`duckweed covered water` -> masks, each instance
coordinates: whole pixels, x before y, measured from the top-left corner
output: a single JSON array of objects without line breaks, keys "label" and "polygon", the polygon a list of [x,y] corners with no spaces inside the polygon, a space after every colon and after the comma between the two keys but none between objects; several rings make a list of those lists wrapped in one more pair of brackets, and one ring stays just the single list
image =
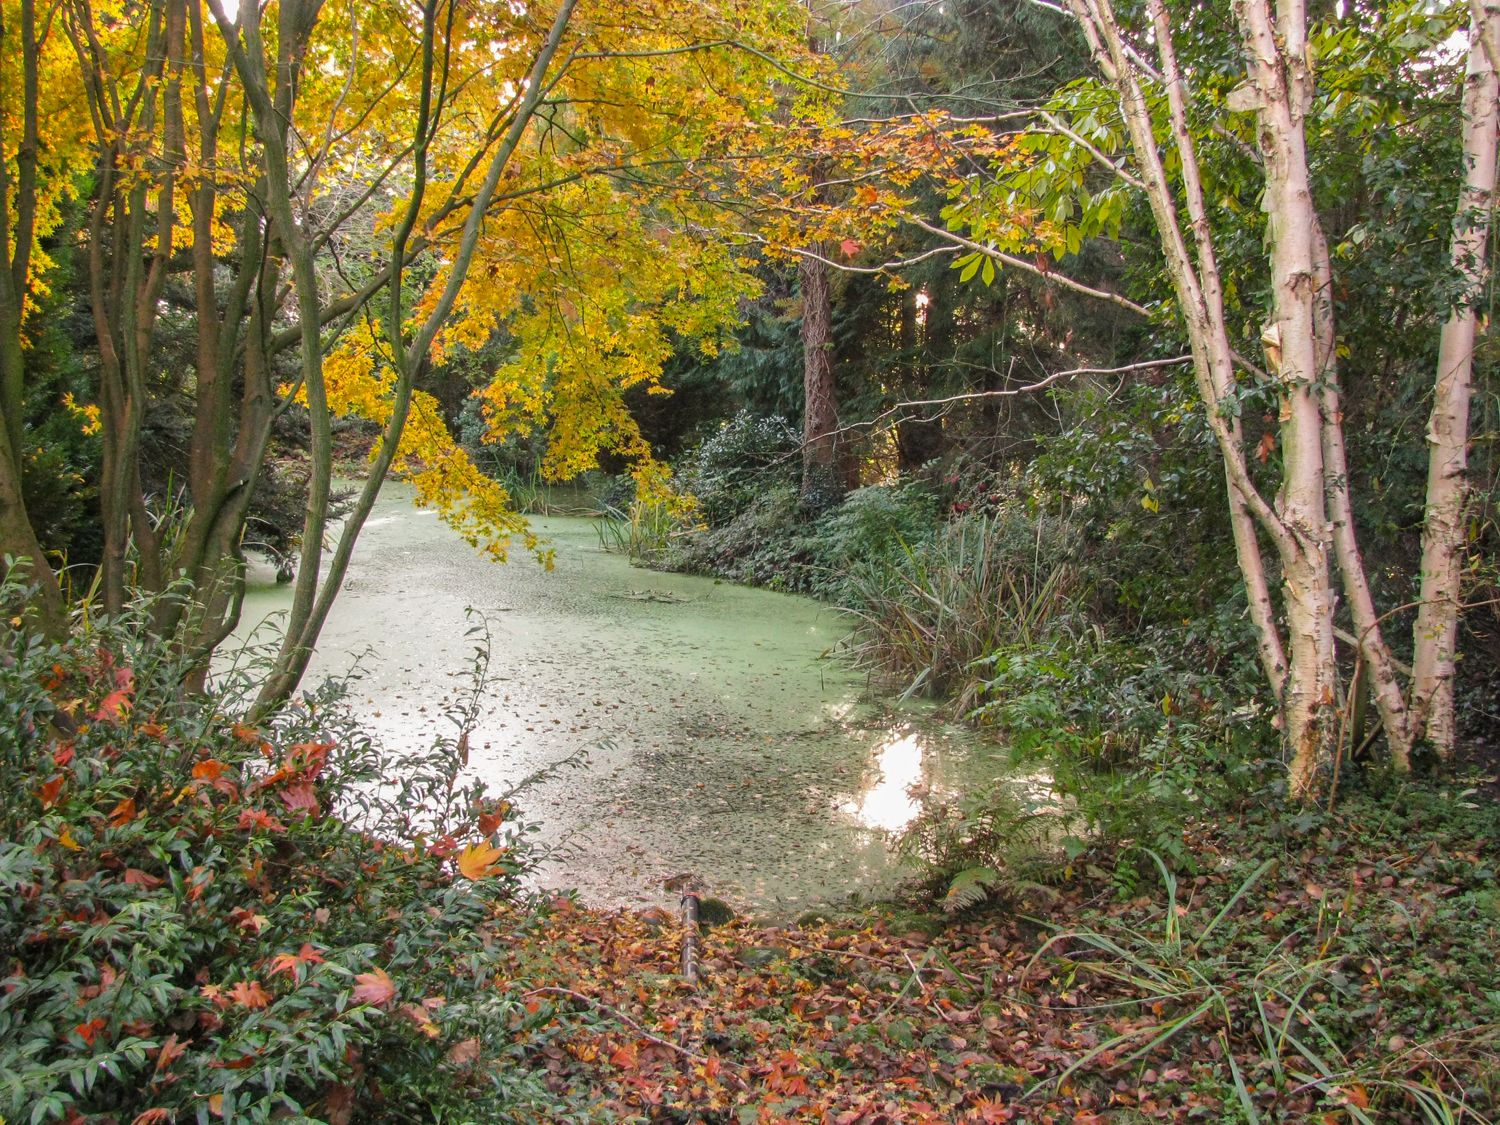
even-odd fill
[{"label": "duckweed covered water", "polygon": [[[717,896],[760,914],[780,914],[880,893],[898,876],[887,836],[915,816],[922,794],[975,783],[1004,764],[998,754],[981,750],[966,732],[870,702],[864,679],[828,655],[847,632],[836,612],[810,599],[640,569],[599,548],[591,520],[566,517],[534,521],[556,549],[556,567],[549,573],[518,549],[504,566],[484,561],[432,513],[411,507],[409,489],[388,484],[361,537],[345,586],[324,631],[308,678],[361,671],[350,693],[356,710],[389,746],[454,733],[442,717],[445,704],[467,689],[474,645],[468,606],[488,624],[492,661],[479,722],[470,736],[470,769],[501,790],[554,763],[586,755],[586,760],[526,789],[518,804],[556,852],[539,873],[545,887],[576,887],[586,902],[635,906],[676,901],[662,880],[691,871]],[[289,604],[291,589],[266,582],[247,594],[242,634]]]}]

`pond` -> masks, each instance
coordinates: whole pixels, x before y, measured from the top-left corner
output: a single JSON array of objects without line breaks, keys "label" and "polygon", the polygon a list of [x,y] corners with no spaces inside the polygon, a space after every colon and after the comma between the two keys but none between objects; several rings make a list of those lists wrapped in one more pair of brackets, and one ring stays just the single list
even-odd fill
[{"label": "pond", "polygon": [[[412,507],[410,488],[391,483],[372,512],[305,682],[359,670],[349,694],[355,711],[387,746],[454,733],[442,717],[445,703],[469,687],[477,621],[487,625],[492,662],[478,723],[470,736],[470,769],[500,791],[558,761],[587,757],[528,787],[517,801],[546,844],[560,847],[537,874],[543,887],[573,887],[587,903],[629,906],[676,903],[663,880],[689,871],[736,908],[774,917],[880,894],[900,876],[888,835],[912,820],[922,796],[973,786],[1007,768],[1003,755],[923,709],[874,702],[866,680],[830,654],[848,632],[836,611],[811,599],[641,569],[600,548],[591,519],[539,518],[533,524],[556,550],[555,569],[546,571],[517,546],[504,566],[483,560],[430,511]],[[290,605],[290,586],[276,587],[268,568],[247,594],[241,637]]]}]

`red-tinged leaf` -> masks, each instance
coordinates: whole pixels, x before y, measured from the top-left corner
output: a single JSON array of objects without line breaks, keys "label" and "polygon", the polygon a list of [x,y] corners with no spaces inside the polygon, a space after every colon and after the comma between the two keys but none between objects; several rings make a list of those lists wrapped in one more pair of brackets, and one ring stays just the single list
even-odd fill
[{"label": "red-tinged leaf", "polygon": [[242,809],[239,816],[238,825],[239,829],[262,829],[272,832],[285,832],[287,827],[275,817],[262,809]]},{"label": "red-tinged leaf", "polygon": [[74,759],[75,749],[72,743],[62,743],[53,750],[53,760],[55,765],[59,767],[65,767]]},{"label": "red-tinged leaf", "polygon": [[269,919],[265,916],[244,908],[235,908],[228,914],[228,920],[240,928],[258,934],[269,924]]},{"label": "red-tinged leaf", "polygon": [[348,1125],[352,1119],[356,1103],[354,1087],[346,1084],[335,1084],[330,1086],[324,1096],[322,1114],[330,1125]]},{"label": "red-tinged leaf", "polygon": [[137,728],[140,733],[148,738],[159,739],[163,737],[166,733],[166,728],[162,725],[153,721],[139,724]]},{"label": "red-tinged leaf", "polygon": [[1268,430],[1262,437],[1259,442],[1254,455],[1262,464],[1266,463],[1276,447],[1276,435]]},{"label": "red-tinged leaf", "polygon": [[310,943],[304,943],[296,954],[280,954],[272,959],[270,969],[271,976],[284,972],[290,975],[296,975],[296,970],[304,965],[322,963],[326,960]]},{"label": "red-tinged leaf", "polygon": [[135,1116],[129,1125],[169,1125],[175,1118],[175,1112],[159,1107],[152,1107],[145,1110]]},{"label": "red-tinged leaf", "polygon": [[119,722],[128,713],[133,689],[129,685],[117,688],[104,697],[96,711],[92,715],[93,719],[114,722]]},{"label": "red-tinged leaf", "polygon": [[478,1061],[480,1054],[480,1041],[476,1038],[468,1038],[457,1043],[448,1050],[447,1057],[448,1061],[456,1066],[468,1066]]},{"label": "red-tinged leaf", "polygon": [[501,800],[487,807],[481,804],[477,820],[477,826],[480,834],[487,837],[493,835],[499,828],[511,811],[510,802]]},{"label": "red-tinged leaf", "polygon": [[412,1022],[422,1034],[431,1039],[438,1039],[441,1035],[441,1030],[433,1021],[428,1010],[421,1005],[413,1003],[407,1003],[400,1008],[400,1013]]},{"label": "red-tinged leaf", "polygon": [[390,976],[382,969],[377,968],[370,972],[359,974],[355,977],[356,985],[353,991],[353,998],[356,1002],[384,1008],[396,998],[397,990]]},{"label": "red-tinged leaf", "polygon": [[486,843],[469,844],[458,858],[457,865],[461,874],[472,880],[478,880],[494,873],[499,869],[498,861],[505,849],[494,847]]},{"label": "red-tinged leaf", "polygon": [[319,805],[311,780],[303,779],[285,786],[279,793],[280,798],[290,811],[303,813],[308,816],[316,816],[319,812]]},{"label": "red-tinged leaf", "polygon": [[218,1093],[210,1095],[208,1102],[208,1108],[211,1114],[218,1117],[223,1117],[223,1095]]},{"label": "red-tinged leaf", "polygon": [[260,738],[260,733],[258,729],[238,721],[233,724],[231,730],[232,736],[238,740],[250,744],[256,743]]},{"label": "red-tinged leaf", "polygon": [[258,1057],[256,1053],[248,1053],[229,1060],[214,1060],[209,1063],[210,1068],[218,1069],[239,1070],[247,1069],[254,1065]]},{"label": "red-tinged leaf", "polygon": [[83,1024],[76,1025],[74,1029],[75,1034],[79,1035],[87,1045],[92,1046],[98,1033],[108,1025],[103,1018],[95,1018]]},{"label": "red-tinged leaf", "polygon": [[427,850],[429,855],[438,859],[444,859],[452,855],[458,850],[459,846],[457,839],[452,834],[446,834],[429,844]]},{"label": "red-tinged leaf", "polygon": [[331,742],[305,742],[292,745],[288,751],[288,764],[298,772],[305,774],[308,779],[314,779],[321,773],[326,763],[327,756],[335,744]]},{"label": "red-tinged leaf", "polygon": [[57,801],[59,795],[65,783],[65,776],[60,774],[43,784],[36,793],[44,809],[52,807]]},{"label": "red-tinged leaf", "polygon": [[634,1043],[626,1043],[617,1048],[610,1056],[608,1061],[613,1065],[628,1070],[634,1069],[638,1062],[638,1049]]},{"label": "red-tinged leaf", "polygon": [[155,1069],[158,1073],[168,1071],[175,1060],[186,1052],[189,1043],[179,1041],[177,1034],[171,1034],[163,1042],[157,1053]]},{"label": "red-tinged leaf", "polygon": [[862,251],[863,247],[861,243],[852,239],[845,239],[840,244],[840,250],[845,259],[853,259]]},{"label": "red-tinged leaf", "polygon": [[136,816],[136,803],[133,797],[128,797],[118,802],[109,815],[109,823],[115,827],[122,827],[130,823]]},{"label": "red-tinged leaf", "polygon": [[199,780],[214,781],[220,778],[225,768],[223,763],[214,759],[207,759],[194,764],[192,771],[192,778]]},{"label": "red-tinged leaf", "polygon": [[163,885],[164,880],[139,868],[127,867],[124,874],[123,881],[129,885],[138,885],[150,890]]},{"label": "red-tinged leaf", "polygon": [[267,1007],[271,1001],[272,997],[262,986],[258,980],[248,982],[239,982],[230,989],[229,994],[232,1000],[241,1006],[252,1009],[258,1009]]}]

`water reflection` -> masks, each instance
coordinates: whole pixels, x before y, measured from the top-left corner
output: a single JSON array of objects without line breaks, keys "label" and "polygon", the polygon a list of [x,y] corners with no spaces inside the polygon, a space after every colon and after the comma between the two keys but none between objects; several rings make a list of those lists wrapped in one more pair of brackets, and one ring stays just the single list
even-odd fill
[{"label": "water reflection", "polygon": [[920,813],[924,749],[918,734],[911,732],[878,748],[877,766],[880,778],[857,801],[846,804],[843,810],[868,828],[895,832],[905,827]]}]

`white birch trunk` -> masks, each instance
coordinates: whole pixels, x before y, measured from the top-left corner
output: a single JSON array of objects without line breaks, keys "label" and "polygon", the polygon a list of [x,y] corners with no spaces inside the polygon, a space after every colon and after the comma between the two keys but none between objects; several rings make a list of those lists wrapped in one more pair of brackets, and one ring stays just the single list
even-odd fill
[{"label": "white birch trunk", "polygon": [[1196,153],[1186,126],[1185,95],[1168,34],[1164,34],[1166,16],[1159,3],[1151,6],[1158,28],[1157,43],[1169,81],[1174,140],[1188,186],[1187,204],[1194,248],[1190,250],[1171,185],[1156,144],[1154,126],[1131,52],[1125,43],[1109,0],[1069,0],[1069,8],[1082,26],[1097,65],[1115,88],[1159,234],[1168,272],[1174,284],[1194,358],[1195,380],[1224,462],[1227,493],[1236,552],[1263,670],[1279,704],[1287,674],[1287,661],[1276,621],[1266,568],[1256,530],[1257,522],[1275,539],[1286,535],[1276,516],[1250,480],[1238,415],[1220,408],[1234,388],[1234,356],[1224,315],[1221,283],[1200,186]]},{"label": "white birch trunk", "polygon": [[1326,510],[1318,335],[1318,248],[1323,239],[1312,197],[1305,144],[1304,118],[1313,96],[1302,0],[1280,0],[1274,18],[1265,0],[1239,0],[1236,5],[1250,83],[1256,92],[1260,145],[1265,167],[1264,209],[1267,213],[1273,311],[1266,333],[1281,401],[1280,420],[1283,479],[1277,512],[1291,535],[1279,541],[1290,672],[1282,701],[1291,794],[1302,800],[1317,793],[1321,772],[1331,758],[1337,731],[1338,674],[1330,564],[1332,530]]},{"label": "white birch trunk", "polygon": [[1473,351],[1477,325],[1472,299],[1488,278],[1487,246],[1496,175],[1497,115],[1500,87],[1486,38],[1493,44],[1500,30],[1500,9],[1475,2],[1464,94],[1463,154],[1465,178],[1453,222],[1451,263],[1463,283],[1462,300],[1447,319],[1441,334],[1432,409],[1427,430],[1429,455],[1418,612],[1414,627],[1412,710],[1417,730],[1443,759],[1452,754],[1456,737],[1454,686],[1460,591],[1460,561],[1465,537],[1464,514],[1468,491],[1467,458]]}]

